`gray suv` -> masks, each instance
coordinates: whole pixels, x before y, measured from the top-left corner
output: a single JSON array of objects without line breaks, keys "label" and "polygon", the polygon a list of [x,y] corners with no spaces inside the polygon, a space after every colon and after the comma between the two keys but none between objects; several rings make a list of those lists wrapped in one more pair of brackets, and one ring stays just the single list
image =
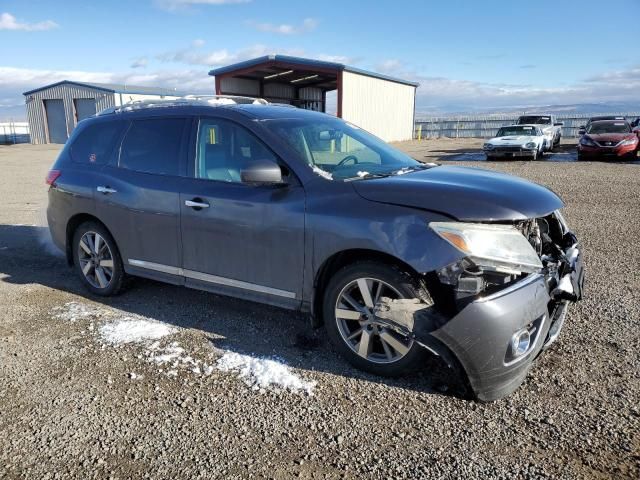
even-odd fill
[{"label": "gray suv", "polygon": [[213,101],[192,99],[147,105],[141,104],[111,109],[80,123],[49,173],[48,221],[51,235],[90,292],[110,296],[121,290],[125,276],[139,276],[310,313],[314,327],[323,325],[338,351],[356,367],[379,375],[396,376],[421,368],[426,354],[437,355],[464,378],[476,398],[485,401],[498,399],[518,388],[536,356],[555,340],[564,322],[568,304],[581,298],[583,275],[582,257],[576,238],[561,215],[562,199],[546,188],[512,176],[476,169],[420,163],[361,129],[329,115],[277,105],[247,104],[212,105]]}]

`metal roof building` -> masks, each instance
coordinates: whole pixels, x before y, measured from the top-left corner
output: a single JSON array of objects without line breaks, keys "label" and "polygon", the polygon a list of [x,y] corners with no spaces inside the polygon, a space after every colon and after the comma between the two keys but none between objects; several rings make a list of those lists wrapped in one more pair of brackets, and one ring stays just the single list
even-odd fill
[{"label": "metal roof building", "polygon": [[413,135],[416,83],[356,68],[338,63],[281,55],[270,55],[211,70],[208,74],[215,77],[215,87],[217,95],[239,95],[261,97],[273,102],[292,104],[301,108],[326,112],[326,95],[328,91],[337,91],[337,116],[373,133],[386,141],[410,140]]},{"label": "metal roof building", "polygon": [[106,108],[118,106],[131,101],[140,100],[150,100],[164,98],[173,99],[183,95],[172,89],[126,85],[82,82],[66,80],[32,90],[24,92],[28,120],[31,136],[31,143],[37,144],[50,143],[65,143],[79,121],[95,114]]}]

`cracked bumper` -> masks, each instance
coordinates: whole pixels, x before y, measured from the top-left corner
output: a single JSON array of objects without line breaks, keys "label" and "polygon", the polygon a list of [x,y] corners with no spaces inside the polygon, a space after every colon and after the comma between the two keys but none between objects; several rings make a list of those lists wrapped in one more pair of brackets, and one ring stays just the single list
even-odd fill
[{"label": "cracked bumper", "polygon": [[[533,274],[501,291],[474,301],[439,328],[430,332],[454,354],[466,372],[471,388],[480,401],[493,401],[512,393],[524,380],[535,358],[558,337],[567,311],[568,301],[552,299],[543,274]],[[529,349],[521,356],[514,359],[510,358],[510,344],[513,334],[525,328],[534,329]],[[581,298],[584,275],[581,252],[573,261],[571,279],[577,301]]]}]

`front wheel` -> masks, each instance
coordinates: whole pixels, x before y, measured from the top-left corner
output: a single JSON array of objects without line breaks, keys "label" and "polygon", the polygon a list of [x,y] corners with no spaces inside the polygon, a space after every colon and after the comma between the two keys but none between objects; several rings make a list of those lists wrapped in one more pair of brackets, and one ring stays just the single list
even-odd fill
[{"label": "front wheel", "polygon": [[428,303],[432,303],[429,294],[410,274],[387,264],[366,261],[347,266],[335,274],[326,288],[323,303],[324,324],[329,337],[341,355],[357,368],[375,374],[385,376],[398,376],[415,370],[424,358],[425,350],[412,339],[391,328],[375,315],[374,308],[382,297],[397,299],[418,298]]},{"label": "front wheel", "polygon": [[92,293],[102,296],[116,295],[121,288],[124,280],[125,274],[121,258],[114,240],[106,228],[97,222],[86,222],[79,226],[73,235],[73,250],[74,266],[85,287]]}]

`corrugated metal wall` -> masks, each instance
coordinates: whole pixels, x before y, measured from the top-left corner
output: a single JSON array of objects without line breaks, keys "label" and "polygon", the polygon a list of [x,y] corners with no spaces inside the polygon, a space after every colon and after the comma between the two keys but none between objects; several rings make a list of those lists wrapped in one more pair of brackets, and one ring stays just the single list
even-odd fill
[{"label": "corrugated metal wall", "polygon": [[260,84],[258,80],[254,80],[238,78],[234,78],[222,77],[220,85],[222,91],[229,95],[233,94],[237,95],[258,96],[260,95]]},{"label": "corrugated metal wall", "polygon": [[344,71],[342,81],[342,118],[353,123],[387,141],[398,141],[409,140],[413,138],[415,87],[407,85]]},{"label": "corrugated metal wall", "polygon": [[46,117],[43,100],[48,99],[62,99],[64,103],[66,120],[67,136],[71,134],[76,125],[73,99],[78,98],[94,98],[96,101],[96,111],[98,112],[106,108],[115,106],[113,93],[103,91],[75,85],[63,84],[30,94],[26,98],[27,119],[29,124],[31,136],[31,143],[36,144],[42,144],[47,143],[47,132]]}]

